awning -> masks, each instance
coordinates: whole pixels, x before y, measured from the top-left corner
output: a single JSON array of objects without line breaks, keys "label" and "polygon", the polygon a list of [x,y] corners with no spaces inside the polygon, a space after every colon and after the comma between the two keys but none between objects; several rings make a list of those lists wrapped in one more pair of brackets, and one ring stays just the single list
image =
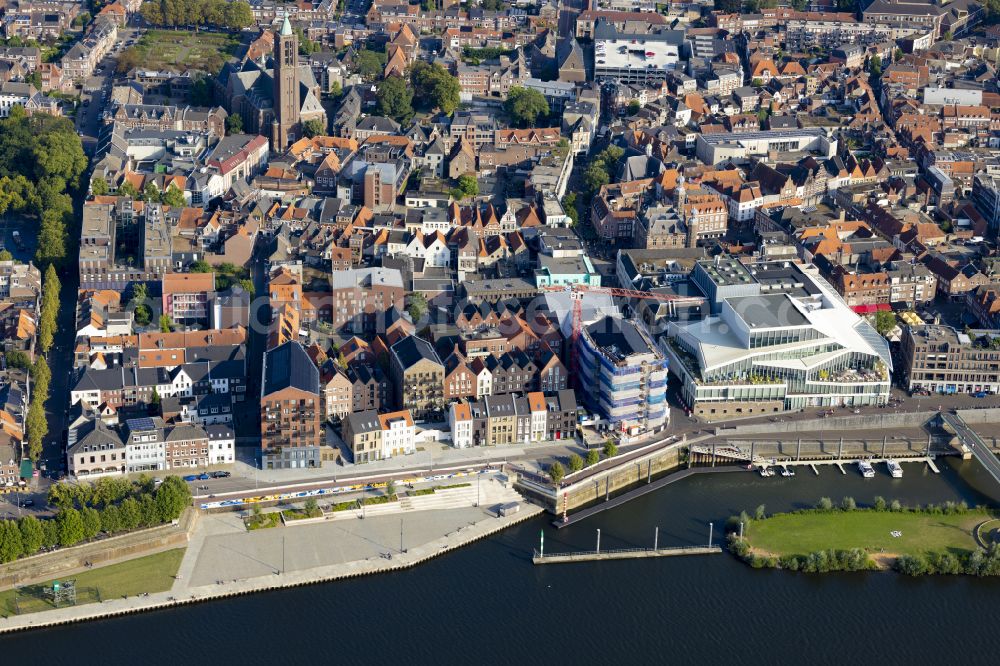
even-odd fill
[{"label": "awning", "polygon": [[864,315],[882,311],[891,311],[891,306],[887,303],[882,303],[880,304],[869,304],[854,306],[851,309],[856,313],[860,315]]}]

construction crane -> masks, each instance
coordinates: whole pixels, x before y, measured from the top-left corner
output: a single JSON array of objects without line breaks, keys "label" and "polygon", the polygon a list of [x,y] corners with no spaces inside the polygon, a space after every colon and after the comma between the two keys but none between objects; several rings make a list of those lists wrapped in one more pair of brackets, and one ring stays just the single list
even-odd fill
[{"label": "construction crane", "polygon": [[541,288],[546,292],[558,292],[569,293],[572,303],[572,325],[570,355],[570,369],[571,376],[577,375],[578,367],[578,340],[582,330],[582,302],[584,294],[590,293],[629,298],[654,300],[671,303],[671,309],[676,305],[702,305],[705,299],[701,297],[691,297],[657,293],[628,289],[594,286],[577,283],[569,285],[549,286]]}]

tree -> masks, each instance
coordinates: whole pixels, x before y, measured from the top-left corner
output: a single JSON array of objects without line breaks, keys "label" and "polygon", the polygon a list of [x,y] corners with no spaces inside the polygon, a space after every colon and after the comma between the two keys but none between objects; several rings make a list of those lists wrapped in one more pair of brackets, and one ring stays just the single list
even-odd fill
[{"label": "tree", "polygon": [[312,119],[303,123],[303,131],[306,136],[310,138],[317,136],[321,136],[326,134],[326,128],[324,125],[322,120],[318,119]]},{"label": "tree", "polygon": [[715,9],[728,14],[740,13],[742,9],[743,0],[715,0],[714,5]]},{"label": "tree", "polygon": [[577,454],[574,453],[569,456],[568,462],[568,466],[571,473],[577,472],[583,469],[584,463],[583,459]]},{"label": "tree", "polygon": [[21,534],[16,523],[10,520],[0,521],[0,563],[5,563],[13,561],[22,556],[24,551],[23,547]]},{"label": "tree", "polygon": [[237,0],[233,2],[224,2],[223,19],[224,26],[234,31],[241,31],[249,27],[254,24],[254,17],[249,3],[244,0]]},{"label": "tree", "polygon": [[34,516],[29,515],[21,518],[18,522],[18,526],[21,536],[23,551],[24,556],[30,556],[38,552],[44,543],[44,530],[39,520]]},{"label": "tree", "polygon": [[510,87],[507,98],[504,103],[504,109],[511,117],[515,124],[525,127],[534,126],[539,116],[547,116],[549,112],[549,106],[543,95],[536,90],[518,86]]},{"label": "tree", "polygon": [[230,114],[226,120],[226,131],[227,135],[239,134],[243,132],[243,128],[242,117],[236,114]]},{"label": "tree", "polygon": [[122,529],[127,531],[134,530],[139,524],[141,519],[139,503],[135,498],[129,497],[122,502],[119,506]]},{"label": "tree", "polygon": [[160,201],[160,190],[154,182],[150,181],[145,186],[143,190],[142,197],[143,201],[156,203]]},{"label": "tree", "polygon": [[11,368],[26,369],[31,366],[30,358],[28,356],[25,352],[18,350],[12,350],[5,352],[6,367]]},{"label": "tree", "polygon": [[817,504],[816,508],[822,511],[828,511],[832,510],[833,506],[831,499],[828,497],[821,497]]},{"label": "tree", "polygon": [[162,484],[155,490],[155,498],[158,522],[168,522],[178,519],[184,510],[189,504],[191,499],[190,490],[185,482],[179,477],[172,475],[165,478]]},{"label": "tree", "polygon": [[248,278],[244,279],[240,279],[237,283],[243,290],[249,294],[250,298],[253,298],[255,294],[255,287],[252,280]]},{"label": "tree", "polygon": [[875,54],[870,57],[868,64],[868,70],[870,77],[876,79],[880,77],[882,72],[882,64],[880,55]]},{"label": "tree", "polygon": [[163,314],[160,316],[159,323],[160,331],[163,333],[168,333],[174,331],[174,323],[171,318],[168,314]]},{"label": "tree", "polygon": [[401,123],[407,122],[413,115],[412,101],[413,97],[413,91],[401,77],[391,76],[379,84],[376,96],[379,114],[393,118]]},{"label": "tree", "polygon": [[548,473],[553,482],[557,484],[561,482],[565,475],[565,471],[562,465],[557,460],[549,466]]},{"label": "tree", "polygon": [[363,49],[354,56],[354,66],[357,73],[367,81],[373,81],[382,75],[383,70],[385,66],[385,54],[381,54],[367,49]]},{"label": "tree", "polygon": [[953,37],[953,33],[951,30],[947,30],[942,36],[942,40],[945,41],[952,41]]},{"label": "tree", "polygon": [[589,467],[594,465],[598,463],[600,459],[600,452],[596,449],[590,449],[587,454],[585,461],[585,466]]},{"label": "tree", "polygon": [[591,196],[599,190],[604,185],[608,184],[610,181],[607,171],[603,163],[599,161],[595,161],[590,164],[584,172],[583,178],[585,187]]},{"label": "tree", "polygon": [[396,496],[396,485],[394,480],[390,479],[387,483],[385,489],[385,495],[390,498]]},{"label": "tree", "polygon": [[887,506],[886,500],[880,496],[876,496],[874,500],[874,509],[879,512],[882,512],[886,510]]},{"label": "tree", "polygon": [[578,225],[580,214],[577,205],[577,194],[574,192],[568,192],[561,202],[565,213],[571,220],[573,226]]},{"label": "tree", "polygon": [[159,515],[159,509],[156,501],[153,495],[145,494],[140,497],[138,504],[139,508],[139,526],[144,527],[151,527],[160,523]]},{"label": "tree", "polygon": [[117,189],[116,195],[135,199],[139,198],[139,193],[135,186],[130,181],[124,181]]},{"label": "tree", "polygon": [[48,432],[48,423],[44,413],[43,400],[36,399],[32,399],[28,409],[26,420],[27,437],[29,446],[28,457],[35,462],[39,460],[43,451],[43,442],[44,438]]},{"label": "tree", "polygon": [[618,452],[618,447],[613,440],[609,439],[605,444],[603,449],[604,455],[608,458],[614,457]]},{"label": "tree", "polygon": [[626,111],[628,115],[632,116],[639,112],[642,108],[642,104],[637,100],[633,100],[628,103]]},{"label": "tree", "polygon": [[765,505],[757,505],[754,516],[755,520],[763,520],[766,518],[766,514]]},{"label": "tree", "polygon": [[841,508],[845,511],[852,511],[856,510],[856,503],[853,497],[845,496],[842,500],[841,504]]},{"label": "tree", "polygon": [[433,64],[418,60],[410,67],[410,76],[416,98],[421,107],[430,110],[438,108],[447,115],[451,115],[457,108],[460,102],[460,94],[461,88],[457,78],[453,76],[438,63]]},{"label": "tree", "polygon": [[118,506],[113,504],[106,507],[100,512],[101,524],[101,530],[110,534],[114,534],[122,530],[121,512]]},{"label": "tree", "polygon": [[424,317],[428,310],[428,306],[426,298],[422,292],[411,292],[407,298],[409,304],[407,310],[410,315],[411,319],[414,324],[418,322]]},{"label": "tree", "polygon": [[170,184],[161,195],[161,203],[169,207],[182,208],[186,206],[187,202],[182,191],[175,183],[171,182]]},{"label": "tree", "polygon": [[84,539],[85,531],[82,517],[80,511],[74,508],[63,509],[57,516],[56,520],[58,527],[58,537],[59,545],[65,547],[72,546]]},{"label": "tree", "polygon": [[875,314],[875,327],[880,335],[884,336],[890,332],[896,325],[896,319],[894,314],[890,311],[880,311]]},{"label": "tree", "polygon": [[89,540],[97,536],[101,532],[102,526],[100,513],[92,507],[87,507],[81,510],[81,516],[83,527],[84,538]]},{"label": "tree", "polygon": [[470,174],[466,174],[459,177],[457,181],[458,185],[458,189],[462,191],[464,197],[468,197],[477,196],[479,193],[479,189],[477,180],[475,176]]},{"label": "tree", "polygon": [[342,86],[339,81],[333,81],[330,85],[330,89],[328,95],[334,100],[339,99],[343,93]]},{"label": "tree", "polygon": [[96,196],[102,196],[108,194],[109,188],[106,178],[94,178],[91,183],[91,191]]},{"label": "tree", "polygon": [[212,266],[207,262],[203,260],[198,260],[189,265],[189,272],[194,273],[208,273],[213,271]]}]

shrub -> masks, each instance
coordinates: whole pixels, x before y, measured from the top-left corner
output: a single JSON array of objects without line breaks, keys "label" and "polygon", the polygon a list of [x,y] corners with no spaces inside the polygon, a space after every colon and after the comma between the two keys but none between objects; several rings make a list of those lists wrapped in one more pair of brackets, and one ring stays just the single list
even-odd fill
[{"label": "shrub", "polygon": [[765,509],[765,505],[757,505],[754,516],[755,520],[764,520],[766,517]]},{"label": "shrub", "polygon": [[843,498],[841,505],[842,510],[847,511],[853,511],[857,509],[856,503],[853,497],[848,496]]},{"label": "shrub", "polygon": [[829,497],[821,497],[816,506],[817,509],[821,511],[828,511],[832,510],[833,506],[832,501]]},{"label": "shrub", "polygon": [[901,573],[912,576],[919,576],[928,573],[928,564],[921,555],[904,555],[897,558],[895,565],[895,569]]},{"label": "shrub", "polygon": [[889,510],[892,512],[902,512],[903,508],[899,500],[893,500],[890,504]]},{"label": "shrub", "polygon": [[876,511],[883,512],[886,510],[887,506],[886,500],[880,496],[876,496],[874,500],[874,508]]}]

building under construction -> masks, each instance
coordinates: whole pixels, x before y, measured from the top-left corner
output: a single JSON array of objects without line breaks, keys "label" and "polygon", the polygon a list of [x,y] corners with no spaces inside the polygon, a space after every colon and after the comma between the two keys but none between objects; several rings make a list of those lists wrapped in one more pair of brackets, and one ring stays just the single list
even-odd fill
[{"label": "building under construction", "polygon": [[670,421],[666,400],[667,376],[667,360],[641,327],[632,321],[612,316],[605,316],[583,327],[577,340],[578,370],[584,404],[624,431],[632,433],[661,430]]}]

